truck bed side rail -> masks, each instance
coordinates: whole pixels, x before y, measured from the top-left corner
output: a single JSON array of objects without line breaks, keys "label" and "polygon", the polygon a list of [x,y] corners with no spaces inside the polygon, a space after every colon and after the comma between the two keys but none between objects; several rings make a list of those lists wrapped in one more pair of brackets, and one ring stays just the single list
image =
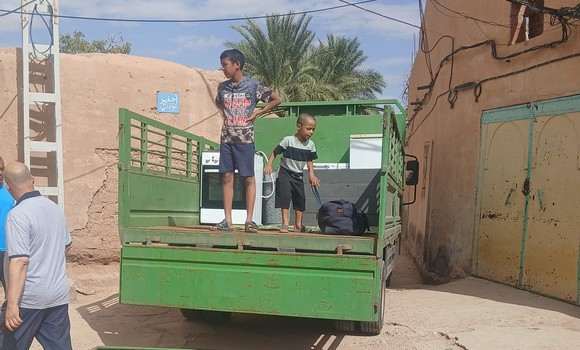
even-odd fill
[{"label": "truck bed side rail", "polygon": [[169,126],[125,109],[119,109],[119,116],[119,223],[121,240],[124,244],[124,229],[137,226],[161,226],[194,225],[199,223],[199,201],[200,155],[203,150],[217,147],[217,144],[206,139]]},{"label": "truck bed side rail", "polygon": [[380,189],[381,195],[379,199],[381,202],[379,208],[379,227],[377,247],[377,253],[381,255],[381,248],[392,243],[392,235],[400,233],[401,223],[400,209],[403,189],[404,159],[404,151],[403,140],[400,127],[392,107],[387,105],[384,109],[383,122],[383,136],[382,149],[381,172]]}]

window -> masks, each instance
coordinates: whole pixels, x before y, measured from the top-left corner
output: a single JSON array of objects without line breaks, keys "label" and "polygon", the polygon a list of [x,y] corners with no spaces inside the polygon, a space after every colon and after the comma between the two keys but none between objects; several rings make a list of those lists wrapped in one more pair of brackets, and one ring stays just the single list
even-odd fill
[{"label": "window", "polygon": [[[510,38],[509,43],[510,45],[526,41],[530,39],[538,36],[543,33],[544,21],[544,13],[534,11],[529,7],[521,4],[511,3],[510,20]],[[530,0],[529,2],[539,6],[544,6],[544,0]]]}]

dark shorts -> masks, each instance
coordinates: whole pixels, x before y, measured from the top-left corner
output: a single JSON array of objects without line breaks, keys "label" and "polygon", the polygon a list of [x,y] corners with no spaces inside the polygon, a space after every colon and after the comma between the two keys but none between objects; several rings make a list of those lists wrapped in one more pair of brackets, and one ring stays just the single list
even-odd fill
[{"label": "dark shorts", "polygon": [[5,305],[2,306],[2,311],[0,317],[1,324],[0,331],[0,349],[4,349],[25,350],[29,349],[35,337],[45,350],[72,350],[70,331],[70,323],[67,304],[46,309],[32,309],[20,308],[20,315],[23,321],[21,325],[12,332],[6,329],[5,324]]},{"label": "dark shorts", "polygon": [[232,144],[220,143],[220,150],[219,173],[233,173],[237,169],[240,177],[250,177],[254,176],[254,161],[255,147],[253,143],[238,143]]},{"label": "dark shorts", "polygon": [[291,203],[294,210],[299,211],[305,211],[305,202],[306,202],[303,179],[294,178],[287,173],[284,168],[281,168],[277,179],[276,179],[275,202],[275,207],[278,208],[289,209]]}]

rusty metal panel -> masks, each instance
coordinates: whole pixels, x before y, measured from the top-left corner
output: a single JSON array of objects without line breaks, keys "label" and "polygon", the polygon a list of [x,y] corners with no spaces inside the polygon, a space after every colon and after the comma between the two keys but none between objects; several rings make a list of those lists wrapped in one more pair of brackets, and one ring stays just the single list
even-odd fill
[{"label": "rusty metal panel", "polygon": [[526,232],[525,263],[524,262],[523,288],[570,301],[577,301],[578,275],[578,263],[580,236],[580,187],[579,152],[580,112],[550,116],[534,117],[534,131],[531,185],[528,226]]},{"label": "rusty metal panel", "polygon": [[517,286],[519,281],[526,198],[524,193],[527,185],[528,168],[529,120],[510,119],[512,121],[482,124],[482,139],[480,159],[479,209],[479,229],[477,233],[475,248],[476,255],[475,270],[477,275],[494,280]]}]

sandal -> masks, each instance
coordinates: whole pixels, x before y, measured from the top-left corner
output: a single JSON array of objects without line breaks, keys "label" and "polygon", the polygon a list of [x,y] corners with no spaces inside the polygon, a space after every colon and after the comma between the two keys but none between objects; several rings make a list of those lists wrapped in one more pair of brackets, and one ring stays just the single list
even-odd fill
[{"label": "sandal", "polygon": [[299,232],[302,233],[310,233],[313,231],[307,228],[307,227],[303,225],[300,229]]},{"label": "sandal", "polygon": [[214,226],[213,226],[209,229],[212,231],[222,231],[229,232],[233,231],[233,228],[229,226],[228,225],[226,220],[225,219],[223,220]]},{"label": "sandal", "polygon": [[281,233],[287,233],[289,232],[288,227],[288,225],[281,225],[279,231]]},{"label": "sandal", "polygon": [[245,232],[250,233],[257,233],[258,231],[258,226],[255,222],[251,221],[249,221],[245,223]]}]

